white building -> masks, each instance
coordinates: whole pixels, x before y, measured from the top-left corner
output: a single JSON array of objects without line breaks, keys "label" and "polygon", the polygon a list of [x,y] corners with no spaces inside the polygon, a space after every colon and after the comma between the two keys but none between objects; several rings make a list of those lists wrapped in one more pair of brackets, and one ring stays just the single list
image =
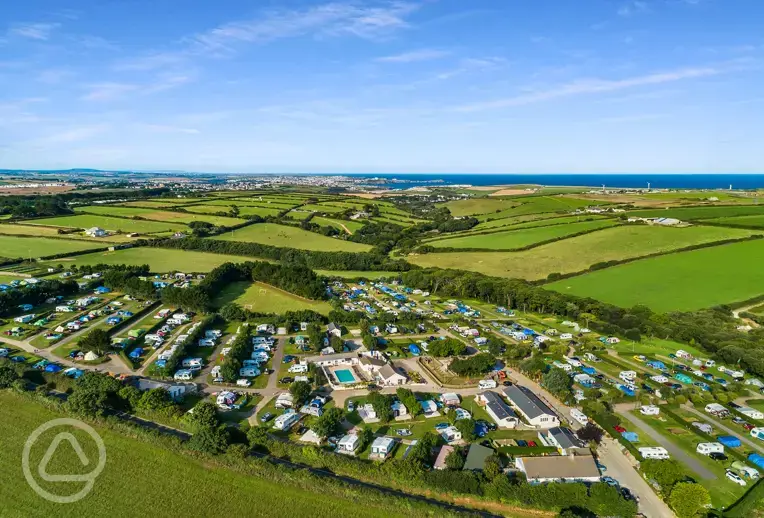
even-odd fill
[{"label": "white building", "polygon": [[556,413],[534,393],[525,387],[521,387],[516,384],[504,389],[504,393],[510,403],[529,424],[538,428],[552,428],[560,425],[560,420]]},{"label": "white building", "polygon": [[85,232],[86,235],[92,237],[103,237],[107,235],[107,232],[99,227],[94,227],[87,229]]},{"label": "white building", "polygon": [[659,415],[660,411],[659,407],[655,405],[643,405],[640,409],[640,413],[644,415],[651,415],[649,416]]},{"label": "white building", "polygon": [[520,421],[517,415],[501,398],[496,392],[486,391],[476,395],[475,399],[479,406],[483,406],[487,412],[498,426],[502,428],[516,428]]},{"label": "white building", "polygon": [[440,434],[446,443],[451,443],[462,440],[462,434],[460,430],[454,426],[449,426],[441,431]]},{"label": "white building", "polygon": [[555,482],[600,482],[600,473],[595,461],[591,455],[568,455],[566,456],[519,457],[515,459],[515,467],[524,473],[528,482],[532,484]]}]

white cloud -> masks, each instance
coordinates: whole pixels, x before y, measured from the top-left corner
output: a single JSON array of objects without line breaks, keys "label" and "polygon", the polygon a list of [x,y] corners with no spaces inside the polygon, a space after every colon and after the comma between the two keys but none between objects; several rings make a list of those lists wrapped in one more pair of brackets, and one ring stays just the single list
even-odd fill
[{"label": "white cloud", "polygon": [[48,143],[68,143],[77,142],[89,139],[108,130],[110,126],[103,124],[98,125],[74,127],[47,136],[42,139],[43,142]]},{"label": "white cloud", "polygon": [[127,94],[137,90],[138,86],[134,84],[109,82],[88,85],[89,92],[82,97],[81,100],[92,101],[110,101],[122,98]]},{"label": "white cloud", "polygon": [[176,74],[160,74],[151,82],[143,84],[131,83],[106,82],[87,85],[88,93],[82,96],[80,100],[91,101],[111,101],[123,99],[130,94],[145,95],[157,93],[172,89],[187,83],[193,80],[192,75]]},{"label": "white cloud", "polygon": [[61,25],[58,23],[28,23],[26,24],[18,24],[12,27],[9,31],[10,35],[28,38],[38,40],[48,40],[52,32]]},{"label": "white cloud", "polygon": [[439,59],[448,56],[450,53],[446,51],[434,49],[421,49],[378,58],[375,61],[390,63],[408,63],[433,60]]},{"label": "white cloud", "polygon": [[731,68],[709,66],[709,67],[688,68],[678,69],[673,71],[657,73],[617,80],[585,79],[576,81],[545,90],[538,90],[512,97],[490,101],[470,104],[457,107],[457,111],[470,112],[526,105],[557,99],[581,95],[612,92],[644,86],[656,85],[719,75],[731,71]]},{"label": "white cloud", "polygon": [[617,12],[619,16],[627,17],[633,15],[647,12],[649,10],[648,5],[646,1],[638,0],[630,0],[619,8]]},{"label": "white cloud", "polygon": [[65,79],[72,76],[73,72],[69,70],[65,69],[54,68],[44,70],[37,74],[36,79],[37,81],[48,84],[59,84]]},{"label": "white cloud", "polygon": [[192,128],[187,128],[168,125],[154,124],[143,124],[138,127],[146,130],[159,133],[179,133],[192,135],[194,134],[198,134],[201,132],[199,130]]}]

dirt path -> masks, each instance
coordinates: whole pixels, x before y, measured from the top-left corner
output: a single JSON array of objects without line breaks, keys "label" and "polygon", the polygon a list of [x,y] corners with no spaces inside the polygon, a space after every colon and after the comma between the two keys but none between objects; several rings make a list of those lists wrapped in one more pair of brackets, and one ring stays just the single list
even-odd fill
[{"label": "dirt path", "polygon": [[345,224],[341,223],[338,224],[350,235],[354,234],[353,233]]}]

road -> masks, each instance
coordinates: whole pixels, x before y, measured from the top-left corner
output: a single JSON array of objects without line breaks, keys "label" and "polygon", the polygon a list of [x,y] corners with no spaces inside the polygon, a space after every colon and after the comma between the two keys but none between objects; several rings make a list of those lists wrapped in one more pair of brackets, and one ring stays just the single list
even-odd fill
[{"label": "road", "polygon": [[728,434],[738,437],[742,442],[762,454],[764,454],[764,446],[761,441],[758,443],[748,437],[751,436],[744,430],[735,430],[726,426],[716,419],[696,409],[688,404],[685,404],[683,408],[711,423]]},{"label": "road", "polygon": [[650,437],[665,448],[671,455],[674,458],[685,464],[701,478],[707,480],[718,479],[717,475],[702,465],[698,459],[689,454],[683,449],[669,440],[663,435],[655,430],[652,426],[633,414],[627,411],[619,411],[619,415],[628,420],[641,429]]}]

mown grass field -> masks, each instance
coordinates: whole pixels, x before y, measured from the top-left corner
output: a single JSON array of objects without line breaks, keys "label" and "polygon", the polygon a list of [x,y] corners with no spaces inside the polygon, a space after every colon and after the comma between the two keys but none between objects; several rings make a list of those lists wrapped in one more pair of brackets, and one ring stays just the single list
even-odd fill
[{"label": "mown grass field", "polygon": [[280,247],[288,247],[308,250],[362,252],[369,250],[370,246],[328,237],[315,233],[306,231],[296,227],[267,223],[260,223],[247,226],[215,237],[215,239],[233,241],[251,242]]},{"label": "mown grass field", "polygon": [[87,229],[93,227],[99,227],[109,231],[121,231],[125,233],[153,233],[167,231],[177,231],[188,230],[188,226],[176,223],[142,220],[135,220],[111,217],[92,214],[80,214],[78,215],[30,220],[28,224],[68,228],[78,228]]},{"label": "mown grass field", "polygon": [[131,218],[137,216],[149,220],[165,222],[186,223],[190,223],[194,221],[205,221],[215,225],[224,226],[231,226],[243,223],[242,219],[210,215],[204,216],[179,212],[157,210],[129,207],[107,206],[101,205],[99,206],[89,206],[78,208],[76,212],[80,212],[89,214],[118,216]]},{"label": "mown grass field", "polygon": [[748,230],[716,227],[693,226],[681,228],[639,225],[623,225],[543,245],[522,252],[460,252],[438,253],[407,257],[407,261],[426,267],[432,266],[475,271],[494,276],[521,278],[533,280],[546,278],[551,272],[568,273],[582,271],[599,262],[617,260],[673,250],[693,245],[728,239],[744,238],[756,232]]},{"label": "mown grass field", "polygon": [[100,252],[73,257],[69,259],[57,259],[44,263],[53,265],[61,264],[67,266],[72,264],[81,265],[114,264],[140,265],[148,264],[152,272],[162,273],[175,271],[192,272],[207,272],[226,262],[242,262],[256,259],[247,257],[191,251],[177,250],[143,247],[106,252]]},{"label": "mown grass field", "polygon": [[228,303],[234,302],[255,312],[283,314],[287,311],[312,310],[327,315],[331,309],[331,305],[324,301],[313,301],[263,283],[237,282],[228,285],[215,300],[215,306],[220,307]]},{"label": "mown grass field", "polygon": [[331,226],[343,232],[347,232],[345,229],[349,230],[351,234],[360,229],[365,225],[361,222],[355,221],[350,221],[340,220],[322,217],[314,217],[311,221],[320,225],[325,226]]},{"label": "mown grass field", "polygon": [[756,240],[645,259],[549,284],[548,289],[593,298],[623,307],[630,307],[636,304],[643,304],[661,312],[683,310],[688,311],[746,300],[764,293],[764,270],[760,266],[764,251],[764,240]]},{"label": "mown grass field", "polygon": [[481,220],[494,219],[531,214],[564,211],[570,211],[592,205],[600,205],[605,202],[589,200],[566,196],[534,196],[532,197],[496,198],[477,198],[447,202],[445,205],[454,216],[476,215]]},{"label": "mown grass field", "polygon": [[113,235],[106,238],[96,238],[87,236],[79,233],[64,235],[58,234],[58,229],[36,225],[22,224],[0,224],[0,234],[42,237],[74,239],[104,243],[111,243],[126,242],[133,241],[133,238],[129,238],[124,235]]},{"label": "mown grass field", "polygon": [[590,214],[578,216],[559,216],[553,213],[546,213],[542,214],[534,214],[494,220],[480,223],[465,233],[471,233],[495,229],[506,226],[508,229],[521,228],[529,228],[535,226],[542,226],[561,223],[585,221],[588,220],[600,219],[604,216]]},{"label": "mown grass field", "polygon": [[[4,475],[0,490],[0,499],[3,503],[3,515],[8,517],[79,516],[99,517],[128,516],[248,516],[277,517],[311,516],[333,518],[347,514],[347,509],[353,509],[353,516],[383,517],[388,516],[417,516],[416,512],[402,507],[381,509],[372,501],[356,501],[350,496],[312,491],[295,483],[270,480],[221,468],[169,450],[162,445],[134,439],[101,427],[96,428],[106,447],[106,463],[91,492],[79,502],[64,505],[48,502],[36,494],[25,481],[20,460],[26,439],[37,427],[50,420],[66,416],[25,400],[17,395],[4,391],[0,393],[0,432],[4,438],[4,447],[0,449],[0,462]],[[81,430],[56,428],[43,434],[31,449],[30,462],[34,476],[47,449],[58,432],[66,431],[74,434],[90,463],[83,467],[73,448],[65,441],[59,445],[48,466],[48,474],[86,474],[92,471],[99,457],[93,439]],[[81,482],[44,482],[37,475],[35,480],[45,489],[56,494],[74,494],[83,487]]]},{"label": "mown grass field", "polygon": [[716,206],[690,207],[683,207],[659,209],[628,211],[630,216],[644,217],[648,218],[661,217],[669,217],[687,221],[703,220],[707,220],[719,218],[726,218],[750,215],[759,215],[764,216],[764,205],[718,205]]},{"label": "mown grass field", "polygon": [[615,220],[604,219],[596,221],[527,228],[487,234],[467,235],[455,238],[446,238],[429,242],[427,244],[436,248],[481,248],[495,250],[508,250],[520,248],[549,240],[563,238],[570,235],[614,226],[618,224]]},{"label": "mown grass field", "polygon": [[96,242],[92,242],[81,240],[72,240],[37,237],[5,236],[0,234],[0,256],[10,258],[24,258],[26,259],[65,253],[69,253],[98,248],[108,245],[108,243],[99,244]]},{"label": "mown grass field", "polygon": [[705,222],[720,224],[741,225],[749,227],[761,228],[764,229],[764,213],[757,215],[740,216],[730,217],[724,217],[706,220],[702,220]]},{"label": "mown grass field", "polygon": [[[257,215],[262,217],[275,216],[283,209],[277,208],[266,208],[244,205],[237,205],[240,216],[244,217],[253,215]],[[214,214],[218,212],[225,212],[230,210],[232,206],[218,205],[212,205],[204,204],[202,205],[194,205],[186,207],[185,208],[188,212],[196,214]],[[210,216],[197,216],[200,220],[207,221],[209,220]],[[214,218],[217,216],[212,216],[210,217]]]}]

